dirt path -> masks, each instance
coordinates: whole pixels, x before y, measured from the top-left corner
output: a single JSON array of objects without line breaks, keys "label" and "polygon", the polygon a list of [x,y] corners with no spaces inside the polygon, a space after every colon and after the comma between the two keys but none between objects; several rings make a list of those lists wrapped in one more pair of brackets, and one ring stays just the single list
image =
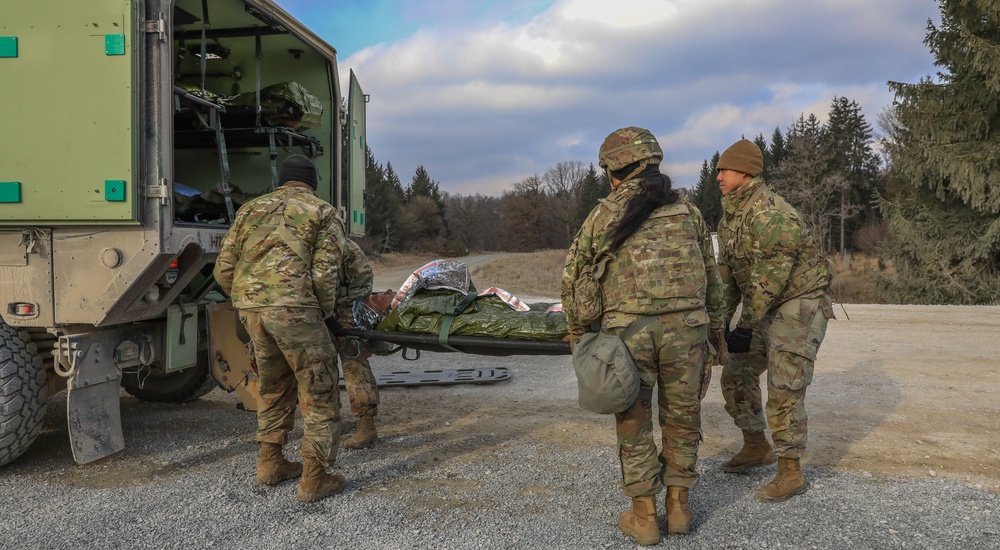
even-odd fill
[{"label": "dirt path", "polygon": [[[387,289],[398,290],[402,283],[420,266],[416,265],[402,268],[396,268],[382,272],[376,271],[373,286],[373,291],[381,291]],[[478,265],[495,259],[505,255],[501,253],[499,254],[491,254],[451,258],[453,260],[463,262],[467,264],[471,270]]]},{"label": "dirt path", "polygon": [[826,341],[822,346],[809,399],[812,465],[875,473],[911,476],[946,476],[1000,490],[1000,377],[997,359],[1000,354],[1000,307],[847,305],[848,320],[842,311],[838,311],[839,320],[831,322]]}]

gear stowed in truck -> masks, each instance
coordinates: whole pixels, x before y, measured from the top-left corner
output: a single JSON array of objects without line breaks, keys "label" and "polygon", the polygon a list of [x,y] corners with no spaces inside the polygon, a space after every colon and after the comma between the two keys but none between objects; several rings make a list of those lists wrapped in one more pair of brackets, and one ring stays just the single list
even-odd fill
[{"label": "gear stowed in truck", "polygon": [[[57,8],[28,0],[5,0],[0,45],[0,94],[6,131],[0,134],[0,147],[8,160],[0,164],[0,466],[27,451],[41,429],[48,397],[67,389],[67,413],[73,459],[83,464],[124,449],[120,417],[119,388],[144,401],[183,402],[196,399],[222,383],[223,365],[210,353],[207,308],[225,309],[227,299],[216,290],[211,271],[221,240],[241,202],[273,189],[281,159],[294,152],[312,157],[320,175],[319,195],[340,208],[352,236],[364,233],[364,95],[352,73],[349,93],[342,95],[335,50],[270,0],[152,0],[64,2]],[[238,322],[232,313],[215,315],[213,326],[228,326],[235,338]]]}]

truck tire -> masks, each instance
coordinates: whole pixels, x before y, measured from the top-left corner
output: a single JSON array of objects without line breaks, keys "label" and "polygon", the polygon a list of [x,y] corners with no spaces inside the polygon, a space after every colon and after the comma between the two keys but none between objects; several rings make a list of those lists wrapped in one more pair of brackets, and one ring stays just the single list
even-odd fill
[{"label": "truck tire", "polygon": [[206,353],[200,358],[197,366],[170,373],[163,372],[159,366],[153,365],[151,372],[144,367],[138,370],[130,369],[123,371],[121,383],[123,389],[132,396],[144,401],[153,402],[161,402],[182,403],[196,400],[212,391],[217,385],[211,374]]},{"label": "truck tire", "polygon": [[31,342],[25,333],[15,330],[0,319],[0,466],[6,465],[24,453],[37,437],[41,430],[46,412],[47,390],[46,375],[35,345]]}]

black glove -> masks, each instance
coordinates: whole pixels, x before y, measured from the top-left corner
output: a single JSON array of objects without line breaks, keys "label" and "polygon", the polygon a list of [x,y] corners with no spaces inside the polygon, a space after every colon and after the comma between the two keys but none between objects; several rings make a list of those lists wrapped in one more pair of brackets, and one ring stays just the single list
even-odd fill
[{"label": "black glove", "polygon": [[728,351],[731,353],[745,353],[749,351],[753,334],[751,329],[739,327],[732,331],[726,330],[725,335],[725,340],[727,344]]}]

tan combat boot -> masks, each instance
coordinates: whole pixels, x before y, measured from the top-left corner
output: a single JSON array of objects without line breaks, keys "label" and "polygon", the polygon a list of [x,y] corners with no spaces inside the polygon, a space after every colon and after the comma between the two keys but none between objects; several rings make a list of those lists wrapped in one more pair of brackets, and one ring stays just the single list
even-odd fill
[{"label": "tan combat boot", "polygon": [[344,488],[346,480],[343,475],[326,473],[325,467],[313,458],[306,458],[301,480],[296,495],[297,500],[304,502],[313,502],[341,492]]},{"label": "tan combat boot", "polygon": [[342,443],[343,447],[350,449],[359,449],[367,447],[375,440],[377,435],[374,420],[374,416],[366,414],[361,416],[357,431],[349,438]]},{"label": "tan combat boot", "polygon": [[660,543],[659,527],[656,514],[656,497],[652,496],[632,497],[633,505],[632,510],[626,510],[621,514],[618,525],[621,531],[632,538],[640,545],[654,545]]},{"label": "tan combat boot", "polygon": [[302,463],[289,461],[284,458],[281,445],[270,443],[261,443],[260,455],[256,473],[256,482],[262,485],[270,486],[285,480],[292,479],[301,475],[303,470]]},{"label": "tan combat boot", "polygon": [[688,506],[689,489],[685,487],[675,486],[668,486],[665,502],[667,526],[668,525],[668,534],[688,534],[693,523],[693,514]]},{"label": "tan combat boot", "polygon": [[777,471],[774,479],[757,492],[758,499],[767,502],[779,502],[784,501],[795,495],[804,493],[807,487],[797,458],[779,458]]},{"label": "tan combat boot", "polygon": [[720,465],[723,471],[729,473],[740,473],[754,467],[767,466],[775,463],[775,457],[771,446],[763,432],[754,434],[743,431],[744,444],[741,450],[733,457]]}]

